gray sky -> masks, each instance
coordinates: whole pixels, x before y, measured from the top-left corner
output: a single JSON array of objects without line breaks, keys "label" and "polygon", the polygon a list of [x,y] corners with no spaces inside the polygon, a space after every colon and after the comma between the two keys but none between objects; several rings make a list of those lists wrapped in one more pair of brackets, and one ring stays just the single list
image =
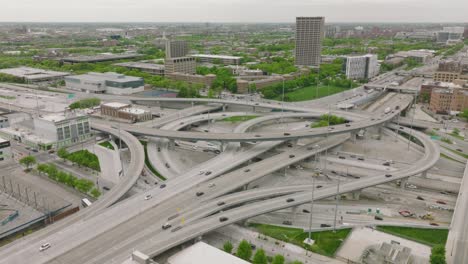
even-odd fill
[{"label": "gray sky", "polygon": [[55,22],[293,22],[296,16],[325,16],[327,22],[468,22],[468,0],[0,0],[0,21]]}]

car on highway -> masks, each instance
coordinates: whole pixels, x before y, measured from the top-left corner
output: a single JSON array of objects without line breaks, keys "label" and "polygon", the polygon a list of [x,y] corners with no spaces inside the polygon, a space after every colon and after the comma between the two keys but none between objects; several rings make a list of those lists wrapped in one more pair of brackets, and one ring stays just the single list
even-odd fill
[{"label": "car on highway", "polygon": [[162,189],[166,187],[166,184],[161,184],[160,187]]},{"label": "car on highway", "polygon": [[208,187],[211,188],[217,185],[214,183],[209,183]]},{"label": "car on highway", "polygon": [[332,169],[331,173],[336,174],[337,174],[337,172],[333,170]]},{"label": "car on highway", "polygon": [[310,213],[310,211],[306,209],[303,209],[302,212],[305,213]]},{"label": "car on highway", "polygon": [[225,205],[225,202],[221,201],[216,204],[219,206]]},{"label": "car on highway", "polygon": [[422,201],[426,200],[422,197],[420,196],[417,196],[416,199],[420,200],[424,200]]},{"label": "car on highway", "polygon": [[246,171],[246,173],[251,171],[251,170],[247,168],[247,169],[244,170],[245,173]]},{"label": "car on highway", "polygon": [[173,226],[169,223],[167,223],[163,225],[162,228],[164,230],[168,229],[169,228]]},{"label": "car on highway", "polygon": [[161,148],[159,146],[157,149],[158,152],[161,152]]},{"label": "car on highway", "polygon": [[317,185],[316,188],[319,189],[323,187],[322,185]]},{"label": "car on highway", "polygon": [[206,171],[208,172],[205,172],[206,177],[207,176],[213,173],[210,171]]},{"label": "car on highway", "polygon": [[292,198],[289,198],[285,201],[289,203],[291,202],[293,202],[296,201]]},{"label": "car on highway", "polygon": [[147,200],[149,200],[153,197],[151,196],[153,195],[150,194],[146,195],[144,199]]},{"label": "car on highway", "polygon": [[350,127],[352,125],[348,124],[345,124],[346,127]]},{"label": "car on highway", "polygon": [[433,226],[439,226],[439,224],[431,222],[430,225]]},{"label": "car on highway", "polygon": [[437,200],[436,203],[446,205],[446,202],[441,200]]},{"label": "car on highway", "polygon": [[286,136],[290,136],[290,133],[285,133],[282,135]]},{"label": "car on highway", "polygon": [[288,158],[294,158],[296,156],[292,154],[288,156],[290,157]]},{"label": "car on highway", "polygon": [[337,157],[340,159],[346,159],[346,157],[342,156]]},{"label": "car on highway", "polygon": [[386,173],[385,177],[389,178],[393,176],[391,174],[387,174]]},{"label": "car on highway", "polygon": [[462,152],[464,151],[461,149],[456,149],[457,151]]},{"label": "car on highway", "polygon": [[361,161],[364,161],[365,160],[364,157],[358,157],[357,159]]},{"label": "car on highway", "polygon": [[329,224],[320,224],[320,227],[324,228],[327,227],[331,227],[331,225]]},{"label": "car on highway", "polygon": [[51,246],[51,244],[49,243],[45,243],[41,245],[39,249],[40,252],[44,251],[50,248]]},{"label": "car on highway", "polygon": [[200,170],[199,173],[199,175],[203,175],[205,172],[206,171]]},{"label": "car on highway", "polygon": [[390,163],[389,162],[385,162],[381,164],[384,166],[390,166]]},{"label": "car on highway", "polygon": [[219,220],[220,222],[224,222],[228,220],[228,218],[226,217],[220,217]]},{"label": "car on highway", "polygon": [[286,220],[281,223],[284,225],[292,225],[292,222],[287,220]]},{"label": "car on highway", "polygon": [[292,143],[288,143],[287,146],[287,147],[292,148],[293,147]]},{"label": "car on highway", "polygon": [[170,166],[166,161],[165,166],[168,168],[170,168]]},{"label": "car on highway", "polygon": [[205,194],[203,193],[205,192],[196,192],[196,196],[199,197]]},{"label": "car on highway", "polygon": [[377,216],[377,215],[373,218],[376,220],[382,221],[384,219],[380,216]]},{"label": "car on highway", "polygon": [[105,186],[103,188],[104,190],[109,191],[111,189],[109,187]]}]

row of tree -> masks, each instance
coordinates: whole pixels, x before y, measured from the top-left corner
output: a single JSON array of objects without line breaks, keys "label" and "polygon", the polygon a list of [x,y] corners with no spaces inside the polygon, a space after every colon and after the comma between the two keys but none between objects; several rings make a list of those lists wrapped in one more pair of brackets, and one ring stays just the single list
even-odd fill
[{"label": "row of tree", "polygon": [[444,245],[437,245],[432,248],[430,258],[430,263],[433,264],[446,264],[446,260],[445,255],[446,254],[445,247]]},{"label": "row of tree", "polygon": [[100,166],[99,161],[96,155],[92,153],[87,150],[81,150],[71,153],[70,153],[65,149],[67,148],[60,148],[57,152],[57,154],[60,158],[69,160],[81,166],[87,167],[97,171],[100,171]]},{"label": "row of tree", "polygon": [[37,170],[41,173],[47,174],[49,178],[60,183],[62,183],[79,191],[86,194],[88,193],[97,199],[101,194],[97,188],[94,188],[94,182],[87,179],[82,179],[78,178],[70,173],[65,172],[57,169],[57,167],[53,164],[37,164]]},{"label": "row of tree", "polygon": [[[254,264],[266,264],[270,263],[275,264],[285,264],[285,259],[282,255],[278,254],[273,257],[267,256],[264,250],[260,249],[256,250],[254,255],[251,244],[247,240],[242,240],[238,246],[237,250],[235,254],[238,257],[246,261],[252,262]],[[230,254],[233,254],[233,250],[234,246],[230,241],[224,242],[223,249],[224,251]],[[295,261],[290,264],[303,264],[299,261]],[[252,257],[253,254],[253,259]]]},{"label": "row of tree", "polygon": [[99,98],[86,98],[74,102],[71,104],[69,106],[70,109],[82,109],[95,107],[100,105],[101,101]]}]

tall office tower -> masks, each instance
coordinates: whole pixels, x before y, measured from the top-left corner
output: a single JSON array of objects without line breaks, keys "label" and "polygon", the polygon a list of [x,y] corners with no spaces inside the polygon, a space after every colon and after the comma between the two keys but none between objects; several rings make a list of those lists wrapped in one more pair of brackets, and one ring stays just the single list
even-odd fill
[{"label": "tall office tower", "polygon": [[184,57],[188,54],[189,48],[188,49],[188,44],[186,41],[178,40],[167,40],[166,43],[166,50],[165,48],[166,54],[166,58],[175,58]]},{"label": "tall office tower", "polygon": [[324,36],[324,29],[325,17],[296,17],[296,43],[295,56],[296,60],[295,64],[302,66],[319,66],[321,59],[321,52],[322,46],[321,42]]}]

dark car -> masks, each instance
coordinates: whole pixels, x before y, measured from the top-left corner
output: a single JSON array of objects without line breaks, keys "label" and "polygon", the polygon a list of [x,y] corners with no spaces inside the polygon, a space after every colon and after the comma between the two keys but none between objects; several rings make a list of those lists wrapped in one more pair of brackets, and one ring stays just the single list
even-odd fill
[{"label": "dark car", "polygon": [[339,159],[347,159],[343,156],[339,156]]},{"label": "dark car", "polygon": [[324,228],[325,227],[331,227],[331,225],[327,224],[320,224],[320,227]]},{"label": "dark car", "polygon": [[252,171],[249,169],[245,169],[244,172],[247,172],[245,173]]},{"label": "dark car", "polygon": [[165,166],[168,168],[170,168],[170,165],[167,163],[165,163]]},{"label": "dark car", "polygon": [[282,222],[284,226],[285,225],[292,225],[292,222],[287,220],[286,220]]},{"label": "dark car", "polygon": [[284,136],[290,136],[290,133],[284,133]]},{"label": "dark car", "polygon": [[198,197],[203,195],[205,193],[203,192],[197,192],[196,195]]},{"label": "dark car", "polygon": [[293,202],[296,201],[292,198],[289,198],[285,201],[289,203],[291,202]]},{"label": "dark car", "polygon": [[446,205],[446,202],[441,200],[437,200],[436,203]]},{"label": "dark car", "polygon": [[252,250],[255,250],[256,249],[256,245],[254,244],[250,244]]},{"label": "dark car", "polygon": [[336,174],[337,174],[337,172],[333,170],[332,169],[331,173]]},{"label": "dark car", "polygon": [[220,217],[219,220],[220,222],[224,222],[228,220],[228,218],[226,217]]},{"label": "dark car", "polygon": [[352,126],[349,124],[344,125],[347,127],[348,127]]},{"label": "dark car", "polygon": [[386,166],[390,166],[390,163],[389,162],[385,162],[381,165]]},{"label": "dark car", "polygon": [[159,148],[158,146],[157,151],[160,152],[161,150],[160,146]]},{"label": "dark car", "polygon": [[434,224],[433,222],[429,224],[432,226],[439,226],[439,224],[435,223]]},{"label": "dark car", "polygon": [[105,186],[103,188],[104,190],[109,191],[111,189],[109,187]]},{"label": "dark car", "polygon": [[305,213],[310,213],[310,211],[306,209],[303,209],[302,212]]},{"label": "dark car", "polygon": [[420,196],[417,196],[416,199],[420,200],[424,200],[422,201],[426,200],[422,197]]},{"label": "dark car", "polygon": [[166,184],[161,184],[160,187],[162,189],[166,187]]},{"label": "dark car", "polygon": [[377,220],[381,221],[384,219],[380,216],[375,216],[374,219]]},{"label": "dark car", "polygon": [[288,143],[287,146],[288,147],[292,148],[294,146],[290,143]]},{"label": "dark car", "polygon": [[457,151],[462,152],[464,151],[461,149],[456,149]]},{"label": "dark car", "polygon": [[225,205],[225,202],[221,201],[216,204],[219,206]]},{"label": "dark car", "polygon": [[323,187],[322,185],[317,185],[317,187],[315,188],[319,189]]},{"label": "dark car", "polygon": [[386,173],[385,177],[389,178],[393,176],[391,174],[387,174]]},{"label": "dark car", "polygon": [[204,174],[208,176],[209,175],[213,172],[210,171],[208,171]]},{"label": "dark car", "polygon": [[362,157],[358,157],[358,160],[362,161],[366,160]]},{"label": "dark car", "polygon": [[295,156],[296,155],[291,155],[293,154],[289,155],[289,158],[294,158]]}]

